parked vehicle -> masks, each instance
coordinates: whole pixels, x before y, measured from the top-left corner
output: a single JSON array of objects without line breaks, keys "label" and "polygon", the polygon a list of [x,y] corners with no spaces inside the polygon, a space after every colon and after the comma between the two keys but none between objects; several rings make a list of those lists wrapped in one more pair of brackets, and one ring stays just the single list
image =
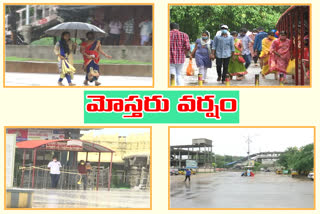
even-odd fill
[{"label": "parked vehicle", "polygon": [[314,172],[310,172],[308,175],[308,178],[312,180],[313,182],[314,178]]},{"label": "parked vehicle", "polygon": [[[179,174],[181,175],[185,175],[186,174],[186,170],[188,169],[184,168],[179,168]],[[189,170],[191,170],[191,174],[194,175],[196,174],[196,171],[192,169]]]},{"label": "parked vehicle", "polygon": [[294,178],[294,177],[299,175],[300,174],[296,171],[292,171],[291,174],[292,178]]},{"label": "parked vehicle", "polygon": [[172,168],[171,170],[170,168],[170,173],[171,177],[173,175],[179,175],[179,173],[178,169]]}]

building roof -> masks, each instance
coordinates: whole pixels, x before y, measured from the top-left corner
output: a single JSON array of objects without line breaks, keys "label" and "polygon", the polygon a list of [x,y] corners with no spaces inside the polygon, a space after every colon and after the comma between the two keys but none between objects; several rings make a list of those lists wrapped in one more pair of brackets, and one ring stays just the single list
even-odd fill
[{"label": "building roof", "polygon": [[[59,146],[58,143],[63,143],[65,142],[66,144],[71,143],[79,143],[83,146],[77,146],[76,144],[77,149],[76,151],[81,152],[116,152],[106,147],[90,142],[82,140],[74,139],[59,139],[57,140],[32,140],[17,142],[15,146],[19,149],[39,149],[46,150],[67,151],[75,151],[65,146]],[[51,149],[47,149],[46,146],[47,144],[55,145],[57,146]]]}]

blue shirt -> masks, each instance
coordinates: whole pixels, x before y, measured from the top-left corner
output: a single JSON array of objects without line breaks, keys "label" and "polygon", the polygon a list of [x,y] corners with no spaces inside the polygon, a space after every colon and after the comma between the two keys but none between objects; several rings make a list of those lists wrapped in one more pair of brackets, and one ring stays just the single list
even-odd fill
[{"label": "blue shirt", "polygon": [[243,47],[242,51],[242,55],[248,55],[252,52],[250,52],[249,43],[252,42],[253,42],[250,38],[249,36],[245,35],[246,36],[241,36],[238,38],[242,40]]},{"label": "blue shirt", "polygon": [[186,175],[191,175],[191,171],[189,170],[187,170],[186,173]]},{"label": "blue shirt", "polygon": [[215,36],[214,40],[212,44],[212,49],[215,50],[215,54],[217,58],[227,58],[231,57],[231,53],[235,51],[234,42],[234,40],[232,36],[226,36],[228,37],[220,36]]},{"label": "blue shirt", "polygon": [[257,49],[257,51],[261,51],[262,49],[262,40],[268,36],[269,35],[265,32],[260,32],[256,35],[253,48],[255,52]]}]

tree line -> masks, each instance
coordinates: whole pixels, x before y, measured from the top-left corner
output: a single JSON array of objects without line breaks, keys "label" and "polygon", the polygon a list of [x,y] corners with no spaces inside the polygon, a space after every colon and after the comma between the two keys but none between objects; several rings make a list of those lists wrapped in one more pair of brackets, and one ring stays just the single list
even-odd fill
[{"label": "tree line", "polygon": [[308,144],[299,148],[297,147],[290,147],[286,149],[284,153],[283,153],[279,156],[279,160],[277,162],[278,164],[286,169],[293,170],[297,171],[300,174],[307,174],[314,169],[314,144],[312,143],[313,144]]},{"label": "tree line", "polygon": [[[220,28],[220,24],[226,24],[231,31],[239,31],[242,27],[251,30],[258,27],[263,27],[266,31],[275,29],[276,24],[282,13],[283,13],[291,6],[230,6],[212,5],[210,6],[170,6],[170,22],[174,22],[180,24],[180,30],[188,34],[190,38],[190,41],[194,41],[199,38],[203,30],[208,30],[212,34],[215,34]],[[212,39],[214,35],[211,36]]]}]

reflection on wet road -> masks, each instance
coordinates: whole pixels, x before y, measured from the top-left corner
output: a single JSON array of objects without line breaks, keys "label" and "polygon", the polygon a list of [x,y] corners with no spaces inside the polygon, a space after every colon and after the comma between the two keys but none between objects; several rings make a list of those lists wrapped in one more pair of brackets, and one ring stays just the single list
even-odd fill
[{"label": "reflection on wet road", "polygon": [[292,178],[286,175],[277,175],[273,172],[268,173],[262,172],[257,173],[254,177],[241,177],[239,172],[223,172],[219,173],[198,174],[191,177],[191,182],[184,182],[184,176],[170,176],[170,207],[173,208],[314,208],[314,195],[313,182],[309,180],[305,179]]},{"label": "reflection on wet road", "polygon": [[150,191],[128,190],[112,190],[109,192],[106,190],[101,190],[97,191],[91,190],[86,191],[78,190],[41,190],[34,190],[33,208],[150,208]]}]

